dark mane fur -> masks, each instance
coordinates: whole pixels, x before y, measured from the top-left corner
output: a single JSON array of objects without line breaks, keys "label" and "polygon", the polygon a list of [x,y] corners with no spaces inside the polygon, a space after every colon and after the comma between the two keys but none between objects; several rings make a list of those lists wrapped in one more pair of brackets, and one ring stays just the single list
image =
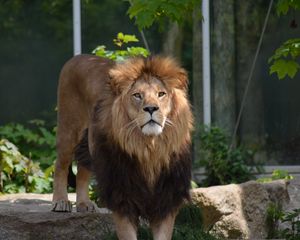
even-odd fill
[{"label": "dark mane fur", "polygon": [[91,170],[91,156],[89,152],[88,139],[88,129],[84,130],[81,140],[74,150],[74,157],[77,162],[82,166],[83,166],[89,170]]},{"label": "dark mane fur", "polygon": [[[161,173],[155,184],[154,189],[149,188],[146,180],[139,170],[138,162],[135,158],[130,156],[119,147],[118,144],[112,144],[112,140],[108,139],[104,134],[98,133],[95,135],[94,144],[97,146],[95,151],[92,155],[92,168],[96,177],[102,199],[108,208],[121,214],[128,217],[131,221],[136,222],[140,216],[152,222],[156,222],[162,220],[170,213],[175,212],[185,200],[189,200],[189,192],[191,176],[191,166],[190,149],[182,149],[181,153],[172,155],[169,169],[162,169]],[[77,148],[77,153],[81,153],[78,158],[80,165],[89,166],[90,158],[87,147],[87,130],[80,143]],[[85,150],[85,155],[78,149]]]}]

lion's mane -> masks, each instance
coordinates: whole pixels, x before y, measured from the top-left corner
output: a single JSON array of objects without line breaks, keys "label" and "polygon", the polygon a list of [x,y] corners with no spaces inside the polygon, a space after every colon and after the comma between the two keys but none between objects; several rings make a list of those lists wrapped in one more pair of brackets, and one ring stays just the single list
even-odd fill
[{"label": "lion's mane", "polygon": [[[88,139],[92,160],[92,165],[95,172],[102,199],[110,209],[130,217],[131,221],[136,221],[139,216],[146,218],[151,221],[158,221],[171,212],[176,210],[184,200],[189,198],[189,192],[191,173],[190,145],[191,139],[190,133],[193,125],[193,118],[187,98],[187,88],[188,82],[186,73],[172,58],[156,57],[148,58],[134,58],[123,63],[117,64],[109,71],[110,78],[107,83],[105,91],[100,98],[94,109],[92,122],[89,127],[88,135],[83,138],[81,145]],[[172,110],[168,117],[172,122],[171,126],[166,125],[161,134],[155,137],[146,136],[137,128],[133,130],[125,127],[130,121],[127,112],[129,106],[124,99],[133,84],[141,78],[146,79],[152,76],[162,81],[172,99]]]}]

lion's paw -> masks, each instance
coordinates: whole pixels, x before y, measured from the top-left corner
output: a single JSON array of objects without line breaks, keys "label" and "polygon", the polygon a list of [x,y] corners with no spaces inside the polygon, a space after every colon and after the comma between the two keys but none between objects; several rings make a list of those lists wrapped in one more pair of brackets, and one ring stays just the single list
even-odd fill
[{"label": "lion's paw", "polygon": [[72,203],[70,201],[66,200],[59,200],[57,201],[53,201],[52,206],[52,211],[57,212],[72,212]]},{"label": "lion's paw", "polygon": [[77,212],[98,212],[100,211],[96,204],[95,203],[91,201],[86,201],[88,202],[81,202],[77,204],[76,203]]}]

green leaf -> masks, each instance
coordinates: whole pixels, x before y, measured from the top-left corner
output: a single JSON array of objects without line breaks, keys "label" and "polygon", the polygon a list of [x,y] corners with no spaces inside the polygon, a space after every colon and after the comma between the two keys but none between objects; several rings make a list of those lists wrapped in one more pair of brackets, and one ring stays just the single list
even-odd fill
[{"label": "green leaf", "polygon": [[285,0],[279,0],[277,4],[277,13],[278,15],[285,14],[283,15],[287,14],[287,13],[289,9],[289,1]]},{"label": "green leaf", "polygon": [[278,78],[281,79],[285,78],[287,75],[291,78],[293,78],[297,72],[300,67],[300,66],[296,61],[290,60],[279,59],[274,61],[270,68],[270,74],[275,73],[277,73]]},{"label": "green leaf", "polygon": [[24,170],[24,166],[23,168],[22,164],[15,164],[14,167],[16,172],[19,173],[23,171]]},{"label": "green leaf", "polygon": [[297,39],[290,39],[285,42],[277,49],[276,50],[274,55],[269,59],[269,63],[276,59],[283,58],[291,57],[293,59],[300,56],[300,38],[295,38]]},{"label": "green leaf", "polygon": [[191,182],[191,188],[193,189],[198,188],[198,186],[196,182],[192,181]]},{"label": "green leaf", "polygon": [[46,179],[50,178],[53,174],[54,170],[54,165],[51,165],[51,166],[47,168],[44,172],[45,177]]},{"label": "green leaf", "polygon": [[140,47],[129,47],[131,48],[127,48],[128,54],[130,56],[141,56],[146,57],[150,55],[149,51],[147,49]]},{"label": "green leaf", "polygon": [[121,32],[120,31],[117,35],[117,39],[122,40],[124,39],[124,34]]},{"label": "green leaf", "polygon": [[300,1],[298,0],[278,0],[276,8],[278,16],[279,15],[286,15],[290,9],[290,8],[295,10],[299,10],[300,8]]},{"label": "green leaf", "polygon": [[97,56],[104,57],[105,57],[106,50],[104,49],[107,48],[103,45],[99,46],[98,46],[91,52]]},{"label": "green leaf", "polygon": [[126,43],[133,42],[139,42],[139,41],[136,37],[135,35],[124,35],[124,39],[122,40]]},{"label": "green leaf", "polygon": [[154,22],[162,23],[162,18],[166,17],[170,19],[171,21],[179,23],[183,23],[185,19],[192,17],[190,14],[197,5],[200,9],[201,4],[201,0],[179,0],[175,1],[165,0],[164,1],[160,0],[153,0],[149,1],[141,0],[130,0],[131,5],[127,12],[130,18],[135,18],[135,23],[140,30],[144,28],[150,27]]}]

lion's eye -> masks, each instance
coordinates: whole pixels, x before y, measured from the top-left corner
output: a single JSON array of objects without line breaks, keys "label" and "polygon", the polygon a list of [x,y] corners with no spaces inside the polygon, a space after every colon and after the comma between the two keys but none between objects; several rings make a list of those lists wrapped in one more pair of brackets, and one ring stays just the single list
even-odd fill
[{"label": "lion's eye", "polygon": [[135,93],[134,92],[133,97],[139,100],[143,99],[142,98],[142,95],[139,93]]},{"label": "lion's eye", "polygon": [[158,97],[162,97],[166,95],[166,93],[164,92],[159,92],[158,95]]}]

